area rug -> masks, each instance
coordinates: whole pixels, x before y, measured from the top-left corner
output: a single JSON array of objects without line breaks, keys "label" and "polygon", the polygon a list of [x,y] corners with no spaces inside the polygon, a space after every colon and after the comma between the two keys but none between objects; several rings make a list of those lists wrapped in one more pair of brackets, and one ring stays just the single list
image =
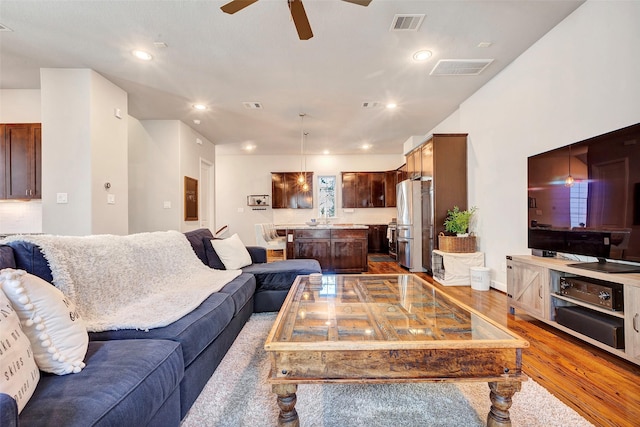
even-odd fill
[{"label": "area rug", "polygon": [[[485,426],[490,405],[488,384],[484,383],[436,384],[416,383],[412,384],[332,384],[318,385],[302,384],[298,387],[296,408],[302,427],[364,426],[369,427],[412,427]],[[253,314],[183,421],[182,427],[225,426],[276,426],[278,414],[275,396],[266,380],[269,372],[269,362],[263,347],[264,341],[275,319],[275,313]],[[568,426],[579,427],[592,425],[532,380],[528,380],[514,397],[510,412],[513,426],[539,427]]]},{"label": "area rug", "polygon": [[395,262],[396,260],[387,255],[369,255],[368,260],[371,262]]}]

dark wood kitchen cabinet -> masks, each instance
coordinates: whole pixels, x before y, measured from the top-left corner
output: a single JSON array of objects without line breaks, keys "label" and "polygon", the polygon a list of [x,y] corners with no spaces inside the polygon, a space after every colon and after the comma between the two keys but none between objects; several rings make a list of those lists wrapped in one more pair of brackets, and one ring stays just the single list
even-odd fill
[{"label": "dark wood kitchen cabinet", "polygon": [[0,124],[0,162],[3,166],[3,172],[0,177],[0,199],[41,199],[41,126],[38,122],[29,124]]},{"label": "dark wood kitchen cabinet", "polygon": [[288,229],[286,234],[292,236],[287,244],[287,259],[316,259],[320,264],[323,272],[336,273],[359,273],[368,271],[367,257],[368,251],[368,230],[364,228],[311,228]]},{"label": "dark wood kitchen cabinet", "polygon": [[280,208],[299,209],[313,209],[313,172],[306,172],[306,182],[308,186],[308,190],[304,191],[298,181],[300,174],[299,172],[271,172],[272,182],[272,208],[276,209]]},{"label": "dark wood kitchen cabinet", "polygon": [[302,229],[300,230],[294,230],[293,247],[293,254],[292,258],[303,259],[316,259],[324,269],[331,265],[332,260],[331,251],[331,229]]},{"label": "dark wood kitchen cabinet", "polygon": [[368,251],[371,253],[388,253],[389,248],[388,244],[387,233],[388,225],[384,224],[377,224],[373,225],[368,225],[369,229],[368,234]]},{"label": "dark wood kitchen cabinet", "polygon": [[385,172],[342,172],[342,190],[343,208],[362,208],[385,207]]},{"label": "dark wood kitchen cabinet", "polygon": [[367,255],[368,253],[368,243],[367,234],[363,230],[341,229],[333,229],[331,232],[331,259],[330,270],[339,273],[359,273],[368,271]]}]

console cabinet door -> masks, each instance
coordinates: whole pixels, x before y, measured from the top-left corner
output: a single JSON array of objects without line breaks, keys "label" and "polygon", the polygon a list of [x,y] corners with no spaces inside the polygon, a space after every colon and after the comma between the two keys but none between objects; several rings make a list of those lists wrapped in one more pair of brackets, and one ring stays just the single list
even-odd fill
[{"label": "console cabinet door", "polygon": [[627,355],[640,362],[640,288],[634,286],[626,285],[624,288],[624,292],[625,334],[625,352]]},{"label": "console cabinet door", "polygon": [[523,263],[513,260],[507,260],[507,285],[508,303],[512,312],[514,308],[519,308],[526,312],[539,318],[546,319],[548,318],[546,307],[547,296],[549,295],[549,286],[548,269]]}]

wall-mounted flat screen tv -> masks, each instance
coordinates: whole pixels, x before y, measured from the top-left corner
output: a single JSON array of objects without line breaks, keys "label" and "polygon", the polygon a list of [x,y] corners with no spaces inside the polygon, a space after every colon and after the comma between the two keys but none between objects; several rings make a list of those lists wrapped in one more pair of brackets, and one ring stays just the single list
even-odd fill
[{"label": "wall-mounted flat screen tv", "polygon": [[[552,252],[596,257],[599,261],[573,264],[578,267],[611,273],[640,272],[640,123],[536,155],[528,157],[528,248]],[[625,262],[606,262],[613,260]]]}]

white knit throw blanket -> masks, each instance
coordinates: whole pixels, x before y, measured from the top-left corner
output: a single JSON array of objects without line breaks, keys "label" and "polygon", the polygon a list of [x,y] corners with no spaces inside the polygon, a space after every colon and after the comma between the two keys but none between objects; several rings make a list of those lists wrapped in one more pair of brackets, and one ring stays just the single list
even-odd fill
[{"label": "white knit throw blanket", "polygon": [[74,301],[89,331],[99,331],[123,329],[149,329],[165,326],[184,316],[202,303],[208,296],[217,291],[240,274],[241,270],[214,270],[203,264],[196,255],[184,234],[175,231],[119,235],[65,236],[39,235],[9,237],[5,241],[20,240],[37,244],[41,249],[51,268],[54,285]]}]

